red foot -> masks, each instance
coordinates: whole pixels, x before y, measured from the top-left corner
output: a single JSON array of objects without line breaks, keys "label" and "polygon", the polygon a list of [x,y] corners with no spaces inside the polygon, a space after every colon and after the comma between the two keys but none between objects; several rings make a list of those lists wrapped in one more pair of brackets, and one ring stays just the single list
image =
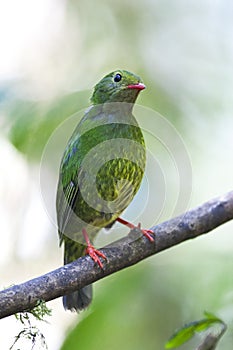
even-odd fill
[{"label": "red foot", "polygon": [[142,234],[149,239],[150,242],[154,242],[154,238],[150,235],[155,233],[151,230],[147,229],[141,229],[141,225],[140,222],[137,226],[119,217],[116,220],[122,224],[130,228],[130,229],[139,228],[137,229],[141,230]]},{"label": "red foot", "polygon": [[87,232],[84,228],[82,231],[84,237],[87,244],[86,253],[87,254],[94,260],[94,262],[98,264],[101,269],[103,269],[103,264],[100,259],[99,257],[104,258],[102,259],[107,259],[105,255],[94,247],[90,242]]}]

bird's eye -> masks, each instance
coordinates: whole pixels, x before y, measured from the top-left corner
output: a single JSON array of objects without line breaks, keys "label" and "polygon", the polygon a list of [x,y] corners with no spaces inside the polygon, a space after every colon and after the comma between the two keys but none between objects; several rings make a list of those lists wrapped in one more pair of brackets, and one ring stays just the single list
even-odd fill
[{"label": "bird's eye", "polygon": [[118,82],[122,79],[122,75],[118,73],[117,73],[114,78],[114,82]]}]

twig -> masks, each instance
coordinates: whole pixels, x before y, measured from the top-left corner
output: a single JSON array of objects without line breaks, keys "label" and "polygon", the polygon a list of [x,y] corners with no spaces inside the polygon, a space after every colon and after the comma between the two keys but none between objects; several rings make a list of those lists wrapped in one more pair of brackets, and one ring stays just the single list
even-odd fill
[{"label": "twig", "polygon": [[133,230],[128,236],[115,242],[101,250],[106,256],[108,261],[104,263],[104,269],[102,270],[95,264],[89,256],[85,256],[73,262],[41,276],[21,284],[13,286],[0,292],[0,318],[4,317],[33,308],[39,300],[48,301],[69,293],[96,281],[115,272],[132,265],[152,255],[176,245],[186,240],[194,238],[205,233],[209,232],[224,223],[233,219],[233,191],[209,201],[198,207],[189,211],[184,214],[151,228],[155,234],[155,242],[151,243],[148,239],[142,236],[137,230]]}]

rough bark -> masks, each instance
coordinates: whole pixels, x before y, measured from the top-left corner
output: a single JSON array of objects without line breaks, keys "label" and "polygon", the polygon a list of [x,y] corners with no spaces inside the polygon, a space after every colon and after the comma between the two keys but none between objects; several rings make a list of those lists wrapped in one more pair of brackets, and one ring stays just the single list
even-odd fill
[{"label": "rough bark", "polygon": [[18,285],[13,286],[0,292],[0,318],[31,309],[35,306],[38,300],[48,301],[69,293],[96,281],[115,272],[132,265],[142,260],[163,250],[167,249],[187,240],[211,231],[224,223],[233,219],[233,191],[209,201],[192,210],[187,212],[182,215],[151,228],[155,234],[155,241],[152,243],[137,230],[133,230],[128,236],[115,242],[100,250],[107,256],[107,262],[104,262],[104,266],[103,270],[96,266],[89,256],[85,256],[73,262],[41,276]]}]

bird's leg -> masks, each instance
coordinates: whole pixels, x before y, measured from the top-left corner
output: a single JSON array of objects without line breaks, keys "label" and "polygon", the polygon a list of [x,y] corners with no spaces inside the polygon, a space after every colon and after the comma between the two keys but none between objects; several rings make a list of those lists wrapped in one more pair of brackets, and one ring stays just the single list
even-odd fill
[{"label": "bird's leg", "polygon": [[100,257],[104,259],[107,259],[105,255],[94,247],[91,243],[86,230],[84,227],[82,230],[82,233],[87,244],[86,253],[87,254],[94,260],[94,262],[98,264],[101,269],[103,269],[103,265],[100,259]]},{"label": "bird's leg", "polygon": [[137,226],[119,217],[115,220],[126,226],[130,228],[130,229],[134,229],[137,228],[141,231],[144,236],[148,238],[150,242],[154,242],[154,238],[150,235],[155,233],[151,230],[147,229],[141,229],[141,224],[140,222]]}]

